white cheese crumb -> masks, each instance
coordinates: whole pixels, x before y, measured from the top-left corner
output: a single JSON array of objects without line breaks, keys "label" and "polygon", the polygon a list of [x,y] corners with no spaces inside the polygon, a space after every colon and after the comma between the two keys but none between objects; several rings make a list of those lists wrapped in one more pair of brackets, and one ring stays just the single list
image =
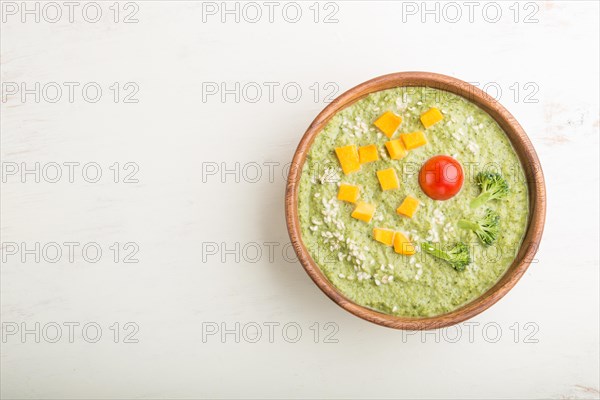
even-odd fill
[{"label": "white cheese crumb", "polygon": [[479,152],[479,147],[475,142],[471,141],[470,141],[467,146],[468,149],[474,154],[478,154]]}]

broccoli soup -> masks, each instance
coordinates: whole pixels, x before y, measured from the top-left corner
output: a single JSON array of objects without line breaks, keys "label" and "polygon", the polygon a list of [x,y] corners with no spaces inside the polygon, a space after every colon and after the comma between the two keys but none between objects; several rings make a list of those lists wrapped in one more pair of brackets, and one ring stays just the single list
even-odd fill
[{"label": "broccoli soup", "polygon": [[449,312],[477,298],[497,282],[514,260],[526,231],[528,216],[528,190],[522,166],[506,135],[490,115],[464,98],[445,91],[422,87],[391,89],[373,93],[335,114],[315,139],[307,155],[300,178],[298,208],[303,241],[311,256],[327,278],[343,294],[356,303],[387,314],[411,317],[435,316]]}]

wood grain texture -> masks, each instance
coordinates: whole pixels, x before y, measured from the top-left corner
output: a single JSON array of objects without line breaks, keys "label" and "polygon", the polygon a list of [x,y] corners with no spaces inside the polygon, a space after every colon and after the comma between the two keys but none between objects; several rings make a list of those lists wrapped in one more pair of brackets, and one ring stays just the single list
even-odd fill
[{"label": "wood grain texture", "polygon": [[[546,212],[546,195],[544,177],[538,157],[528,137],[516,119],[497,101],[481,90],[461,80],[444,75],[426,72],[402,72],[381,76],[363,83],[342,94],[326,107],[315,119],[308,128],[301,140],[293,158],[286,189],[285,204],[286,221],[291,241],[300,262],[310,277],[327,296],[341,307],[353,314],[368,321],[391,328],[411,330],[425,330],[441,328],[462,322],[482,312],[493,305],[511,290],[528,268],[539,246],[543,231]],[[298,191],[301,172],[309,150],[315,138],[333,115],[371,93],[391,88],[425,86],[448,91],[461,96],[476,104],[492,116],[505,132],[512,144],[523,166],[528,184],[530,204],[528,227],[521,247],[514,261],[502,278],[483,295],[471,302],[449,313],[433,317],[417,318],[398,317],[378,312],[355,303],[339,292],[325,276],[308,252],[302,238],[298,212]]]}]

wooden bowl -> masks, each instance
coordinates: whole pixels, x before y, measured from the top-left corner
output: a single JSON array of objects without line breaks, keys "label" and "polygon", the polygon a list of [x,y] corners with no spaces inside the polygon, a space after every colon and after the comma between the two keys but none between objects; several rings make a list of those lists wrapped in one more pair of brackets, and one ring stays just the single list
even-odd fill
[{"label": "wooden bowl", "polygon": [[[327,296],[340,306],[351,313],[370,322],[396,329],[418,330],[437,329],[462,322],[482,312],[497,302],[513,287],[525,272],[534,257],[542,236],[546,210],[546,199],[544,178],[537,155],[528,137],[516,119],[501,105],[494,99],[481,90],[463,81],[444,75],[426,72],[403,72],[381,76],[363,83],[342,94],[326,107],[313,121],[302,138],[295,153],[289,173],[285,197],[287,227],[294,248],[300,262],[310,277]],[[502,128],[510,140],[523,166],[527,180],[530,204],[528,225],[523,242],[513,263],[497,283],[486,292],[476,299],[451,312],[433,317],[398,317],[378,312],[355,303],[340,293],[325,276],[308,252],[302,239],[298,210],[298,189],[303,166],[308,152],[315,138],[331,118],[338,112],[371,93],[392,88],[422,86],[448,91],[461,96],[474,103],[487,112]]]}]

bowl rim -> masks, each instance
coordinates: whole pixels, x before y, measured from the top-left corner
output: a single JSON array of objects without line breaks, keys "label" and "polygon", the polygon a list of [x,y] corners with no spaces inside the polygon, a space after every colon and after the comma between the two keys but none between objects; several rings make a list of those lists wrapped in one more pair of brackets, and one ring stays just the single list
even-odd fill
[{"label": "bowl rim", "polygon": [[[292,245],[301,264],[314,283],[333,301],[348,312],[370,322],[390,328],[409,330],[425,330],[442,328],[462,322],[477,315],[492,306],[512,289],[533,261],[543,234],[546,210],[546,197],[545,182],[540,162],[531,141],[517,120],[497,101],[482,90],[466,82],[453,77],[431,72],[410,71],[393,73],[380,76],[362,83],[341,94],[321,111],[306,130],[296,150],[289,170],[285,198],[285,212],[287,227]],[[298,210],[298,191],[302,170],[309,150],[315,138],[330,119],[338,112],[374,92],[399,87],[415,87],[418,86],[444,90],[458,95],[472,102],[488,113],[502,128],[509,139],[521,163],[526,177],[529,195],[529,213],[527,230],[515,259],[498,282],[481,295],[470,302],[448,313],[430,317],[400,317],[387,314],[359,305],[348,298],[330,282],[310,255],[302,239]]]}]

